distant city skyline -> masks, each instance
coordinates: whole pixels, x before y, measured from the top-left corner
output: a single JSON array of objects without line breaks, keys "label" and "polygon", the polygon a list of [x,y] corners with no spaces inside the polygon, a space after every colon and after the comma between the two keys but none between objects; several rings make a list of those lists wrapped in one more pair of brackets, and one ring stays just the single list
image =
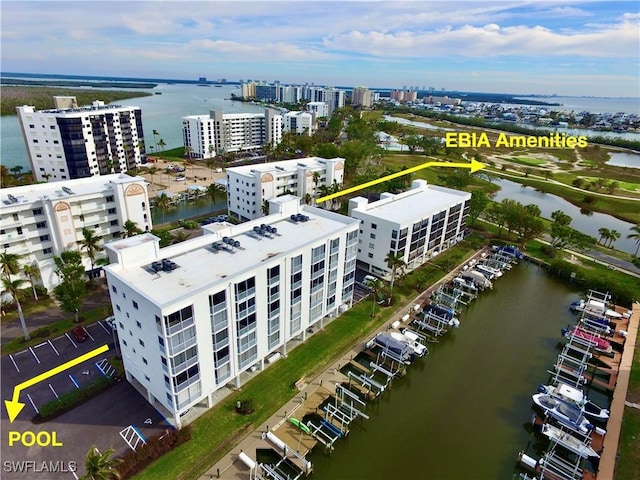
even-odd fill
[{"label": "distant city skyline", "polygon": [[419,85],[441,90],[577,96],[640,97],[640,13],[637,2],[499,1],[402,2],[246,1],[171,2],[139,1],[127,2],[101,1],[2,1],[1,8],[2,71],[30,73],[188,79],[264,80],[271,82],[399,88]]}]

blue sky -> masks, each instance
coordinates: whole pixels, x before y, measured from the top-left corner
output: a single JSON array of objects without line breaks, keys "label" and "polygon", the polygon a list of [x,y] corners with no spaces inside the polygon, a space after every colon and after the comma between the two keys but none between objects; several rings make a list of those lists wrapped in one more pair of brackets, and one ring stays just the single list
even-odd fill
[{"label": "blue sky", "polygon": [[468,91],[605,96],[640,96],[640,13],[638,1],[606,2],[544,1],[376,1],[329,2],[325,1],[205,1],[198,2],[136,1],[1,1],[2,70],[18,72],[195,79],[202,76],[232,80],[251,79],[296,83],[401,88],[409,85]]}]

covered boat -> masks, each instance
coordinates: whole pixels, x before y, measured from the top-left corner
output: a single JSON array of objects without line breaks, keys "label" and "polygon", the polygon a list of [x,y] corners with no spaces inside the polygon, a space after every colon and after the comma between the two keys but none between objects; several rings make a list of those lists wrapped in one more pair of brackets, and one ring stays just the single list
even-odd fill
[{"label": "covered boat", "polygon": [[565,401],[572,404],[577,407],[582,409],[585,414],[593,418],[604,419],[609,418],[609,410],[600,407],[589,400],[582,390],[560,382],[557,386],[549,385],[540,385],[538,388],[538,392],[550,395],[555,398]]},{"label": "covered boat", "polygon": [[571,328],[566,328],[562,329],[562,333],[565,338],[569,339],[573,336],[593,345],[595,349],[603,353],[609,353],[612,351],[612,347],[609,341],[594,333],[589,332],[579,327],[573,327]]},{"label": "covered boat", "polygon": [[589,433],[594,426],[584,417],[583,410],[569,403],[547,394],[539,393],[532,396],[533,402],[547,414],[563,424],[576,431],[583,434]]}]

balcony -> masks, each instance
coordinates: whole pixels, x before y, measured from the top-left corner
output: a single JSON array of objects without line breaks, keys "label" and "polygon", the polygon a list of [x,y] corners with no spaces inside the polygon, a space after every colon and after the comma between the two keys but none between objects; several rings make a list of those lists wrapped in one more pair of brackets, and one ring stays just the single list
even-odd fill
[{"label": "balcony", "polygon": [[186,328],[194,324],[194,318],[192,317],[190,318],[166,327],[167,331],[167,336],[170,336],[185,329]]},{"label": "balcony", "polygon": [[169,341],[168,350],[168,354],[172,357],[192,346],[196,345],[197,341],[195,334],[194,336],[186,340],[181,343],[174,345]]}]

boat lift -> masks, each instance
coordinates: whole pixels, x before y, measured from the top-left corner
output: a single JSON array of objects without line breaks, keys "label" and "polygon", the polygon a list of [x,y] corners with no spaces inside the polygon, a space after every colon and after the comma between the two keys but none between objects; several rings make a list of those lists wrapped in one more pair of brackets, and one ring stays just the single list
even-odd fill
[{"label": "boat lift", "polygon": [[375,396],[379,396],[385,389],[385,386],[363,375],[356,374],[350,371],[347,374],[351,385],[351,378],[361,385],[367,387],[368,392],[373,392]]},{"label": "boat lift", "polygon": [[317,440],[324,445],[327,450],[332,451],[334,450],[334,445],[335,441],[339,439],[342,435],[330,435],[327,431],[323,430],[323,425],[315,425],[312,421],[308,421],[306,425],[310,430],[313,437]]},{"label": "boat lift", "polygon": [[423,318],[417,317],[411,322],[421,329],[427,331],[436,336],[444,335],[448,330],[450,320],[430,312],[428,313],[422,312],[421,317]]},{"label": "boat lift", "polygon": [[583,471],[580,465],[582,460],[581,457],[577,456],[573,463],[562,457],[556,452],[556,445],[554,442],[549,451],[543,455],[539,462],[541,474],[541,478],[559,478],[567,480],[581,480],[583,477]]}]

